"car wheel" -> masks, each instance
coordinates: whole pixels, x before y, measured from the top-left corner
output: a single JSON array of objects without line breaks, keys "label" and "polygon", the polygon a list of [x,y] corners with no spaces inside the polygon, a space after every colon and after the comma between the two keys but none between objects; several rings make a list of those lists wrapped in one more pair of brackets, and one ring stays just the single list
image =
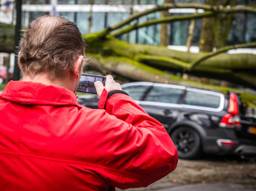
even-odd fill
[{"label": "car wheel", "polygon": [[179,158],[186,159],[194,159],[199,157],[201,153],[201,141],[199,133],[194,129],[191,127],[185,126],[187,127],[181,126],[183,127],[177,127],[171,134],[173,141],[177,147],[179,156]]}]

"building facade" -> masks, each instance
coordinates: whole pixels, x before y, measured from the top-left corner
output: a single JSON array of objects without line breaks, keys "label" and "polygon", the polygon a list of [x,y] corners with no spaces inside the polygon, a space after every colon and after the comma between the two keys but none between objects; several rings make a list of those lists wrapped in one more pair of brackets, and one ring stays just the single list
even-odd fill
[{"label": "building facade", "polygon": [[[23,25],[24,27],[35,18],[42,15],[49,14],[62,16],[76,23],[83,34],[86,33],[99,31],[107,27],[115,24],[123,20],[135,12],[142,11],[158,4],[162,4],[164,0],[23,0]],[[256,14],[241,13],[240,14],[236,14],[232,24],[232,29],[229,35],[228,42],[230,44],[234,44],[255,41],[256,39]],[[130,33],[121,38],[133,43],[154,44],[160,44],[160,26],[150,26]],[[170,31],[169,42],[170,45],[185,46],[188,34],[188,30],[190,21],[178,22],[170,23],[168,27]],[[202,20],[197,20],[192,44],[196,47],[198,45]],[[189,9],[183,9],[178,11],[174,9],[169,12],[173,15],[191,14],[195,12],[195,10]],[[159,13],[146,16],[135,22],[143,22],[147,20],[160,17]],[[237,4],[256,5],[256,0],[238,0]],[[204,3],[205,0],[175,0],[180,3],[184,2],[189,2]]]},{"label": "building facade", "polygon": [[[158,4],[162,4],[165,0],[23,0],[23,6],[22,19],[23,27],[27,27],[30,22],[39,16],[47,14],[62,16],[76,23],[82,33],[96,32],[113,25],[127,18],[131,14],[145,10]],[[256,41],[256,14],[241,13],[235,14],[232,25],[232,28],[228,38],[228,44],[235,44]],[[152,44],[156,45],[160,43],[160,26],[156,25],[133,31],[128,34],[122,36],[122,39],[126,40],[132,43]],[[173,46],[185,46],[187,39],[189,29],[190,21],[178,22],[170,23],[168,28],[169,32],[169,44]],[[14,23],[14,15],[12,10],[14,1],[10,0],[0,0],[1,4],[0,11],[0,22]],[[199,41],[200,31],[202,24],[202,20],[196,20],[193,37],[192,45],[197,46]],[[182,15],[195,13],[195,10],[191,9],[182,9],[177,10],[173,9],[169,11],[170,15]],[[150,19],[159,18],[161,14],[155,13],[144,17],[134,22],[140,23]],[[173,0],[177,3],[205,3],[206,0]],[[237,4],[252,5],[256,6],[256,0],[237,0]]]}]

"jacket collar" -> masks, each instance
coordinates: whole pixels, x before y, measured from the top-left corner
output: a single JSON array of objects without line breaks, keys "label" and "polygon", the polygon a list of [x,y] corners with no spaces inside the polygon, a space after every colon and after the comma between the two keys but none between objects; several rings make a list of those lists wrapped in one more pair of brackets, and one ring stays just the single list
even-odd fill
[{"label": "jacket collar", "polygon": [[69,90],[59,86],[50,85],[46,85],[39,83],[20,81],[10,81],[6,86],[2,94],[0,94],[0,98],[14,102],[16,102],[22,104],[26,104],[47,105],[78,105],[76,95],[72,92]]}]

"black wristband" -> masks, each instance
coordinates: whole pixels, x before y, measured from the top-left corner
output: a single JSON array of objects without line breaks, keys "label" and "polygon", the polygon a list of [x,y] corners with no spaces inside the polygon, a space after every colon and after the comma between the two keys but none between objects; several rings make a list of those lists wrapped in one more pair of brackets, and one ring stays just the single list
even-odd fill
[{"label": "black wristband", "polygon": [[109,92],[107,98],[108,99],[113,95],[119,93],[124,94],[129,96],[128,93],[124,92],[126,91],[120,90],[113,90]]}]

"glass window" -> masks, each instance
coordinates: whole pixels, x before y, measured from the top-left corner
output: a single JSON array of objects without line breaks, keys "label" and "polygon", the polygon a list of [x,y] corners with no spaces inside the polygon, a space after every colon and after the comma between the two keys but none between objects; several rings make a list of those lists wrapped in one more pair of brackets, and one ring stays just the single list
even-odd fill
[{"label": "glass window", "polygon": [[75,0],[58,0],[58,4],[75,4]]},{"label": "glass window", "polygon": [[50,13],[46,12],[41,12],[37,11],[39,12],[29,12],[29,23],[30,23],[38,17],[45,15],[48,15]]},{"label": "glass window", "polygon": [[[138,42],[136,43],[145,44],[159,44],[160,42],[160,25],[154,25],[152,26],[141,28],[138,30]],[[159,18],[161,16],[157,13],[155,14],[151,14],[147,16],[143,17],[139,19],[139,23],[143,23],[151,20]]]},{"label": "glass window", "polygon": [[78,27],[82,34],[88,33],[88,23],[89,13],[85,12],[78,12],[76,16],[77,18],[76,23]]},{"label": "glass window", "polygon": [[120,12],[109,12],[108,15],[108,20],[107,18],[108,22],[107,25],[110,26],[114,25],[122,21],[127,18],[128,18],[129,14],[128,16],[128,13]]},{"label": "glass window", "polygon": [[92,31],[90,32],[97,32],[103,30],[105,27],[104,23],[105,21],[105,13],[95,12],[93,12],[92,25]]},{"label": "glass window", "polygon": [[150,86],[144,86],[138,85],[140,86],[132,86],[123,88],[125,92],[127,92],[133,99],[137,100],[141,100],[142,98],[142,97],[146,91],[149,87]]},{"label": "glass window", "polygon": [[220,96],[216,95],[208,94],[208,93],[192,91],[188,90],[184,99],[184,104],[196,106],[208,107],[213,108],[218,108],[220,104]]},{"label": "glass window", "polygon": [[178,103],[179,100],[184,91],[183,89],[176,89],[168,87],[158,87],[156,86],[152,88],[148,95],[146,99],[146,101],[153,101],[167,103]]},{"label": "glass window", "polygon": [[24,0],[23,3],[24,4],[50,4],[50,0]]},{"label": "glass window", "polygon": [[74,12],[59,12],[59,15],[63,17],[72,22],[74,22]]},{"label": "glass window", "polygon": [[203,3],[206,1],[204,0],[175,0],[175,3]]},{"label": "glass window", "polygon": [[246,42],[249,42],[256,41],[256,19],[255,14],[248,14],[247,27],[248,27],[247,32],[245,38]]}]

